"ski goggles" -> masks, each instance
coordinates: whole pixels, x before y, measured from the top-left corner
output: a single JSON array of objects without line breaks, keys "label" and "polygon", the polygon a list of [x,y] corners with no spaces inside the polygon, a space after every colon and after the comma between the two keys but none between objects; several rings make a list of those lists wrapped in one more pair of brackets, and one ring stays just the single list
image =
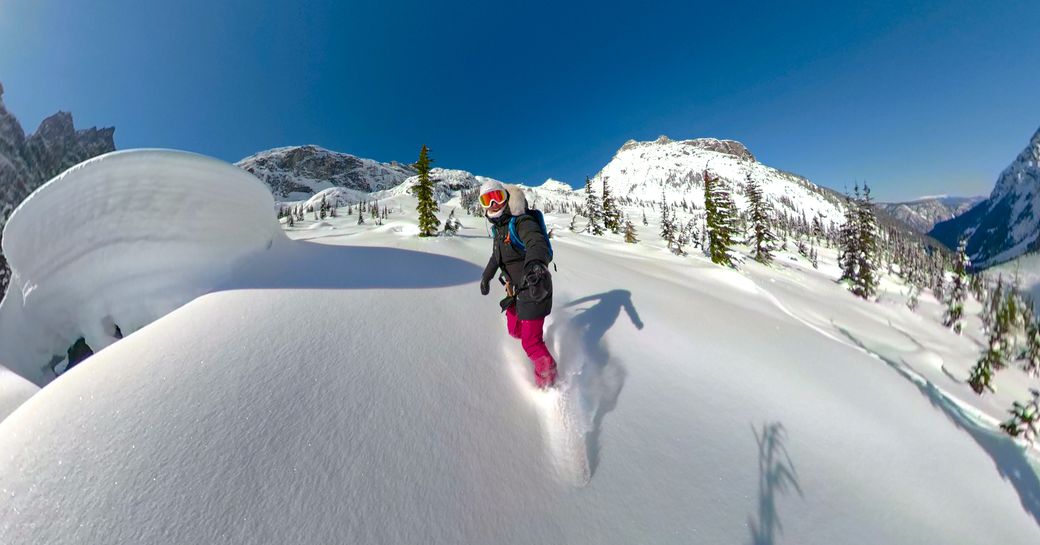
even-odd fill
[{"label": "ski goggles", "polygon": [[508,194],[503,190],[492,190],[479,196],[479,203],[485,208],[489,208],[494,203],[498,203],[500,204],[505,202]]}]

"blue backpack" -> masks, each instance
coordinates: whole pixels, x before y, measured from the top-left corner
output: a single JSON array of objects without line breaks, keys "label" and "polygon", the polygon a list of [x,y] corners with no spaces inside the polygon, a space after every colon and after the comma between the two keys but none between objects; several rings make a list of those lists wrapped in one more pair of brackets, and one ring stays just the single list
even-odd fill
[{"label": "blue backpack", "polygon": [[[553,252],[551,242],[542,212],[536,209],[530,209],[525,213],[537,221],[541,232],[545,238],[548,249],[549,259],[552,260]],[[516,249],[522,252],[526,252],[526,248],[524,243],[519,236],[515,226],[520,216],[516,216],[511,218],[508,225],[509,233],[509,239],[512,246]]]}]

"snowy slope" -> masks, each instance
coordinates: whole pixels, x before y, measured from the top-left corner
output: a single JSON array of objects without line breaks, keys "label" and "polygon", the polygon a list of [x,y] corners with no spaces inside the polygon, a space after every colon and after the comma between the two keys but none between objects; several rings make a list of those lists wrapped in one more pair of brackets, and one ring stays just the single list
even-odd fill
[{"label": "snowy slope", "polygon": [[930,234],[951,248],[956,248],[960,238],[967,238],[967,251],[975,266],[988,267],[1012,259],[1029,251],[1040,249],[1040,130],[1038,130],[1025,148],[1007,168],[1001,173],[989,198],[960,216],[936,225]]},{"label": "snowy slope", "polygon": [[1012,281],[1017,279],[1020,289],[1031,295],[1035,305],[1040,309],[1040,252],[1032,252],[1021,256],[988,269],[986,273],[991,276],[1003,276],[1005,280]]},{"label": "snowy slope", "polygon": [[[994,430],[992,419],[1005,405],[974,397],[962,381],[977,339],[955,336],[935,323],[938,304],[925,294],[920,315],[903,308],[899,285],[887,282],[881,304],[858,301],[833,282],[833,250],[824,250],[819,272],[785,253],[773,269],[747,263],[741,272],[720,268],[697,256],[673,257],[642,226],[639,246],[561,231],[555,240],[557,298],[547,334],[564,376],[560,395],[533,392],[521,348],[505,333],[495,297],[480,297],[475,283],[490,248],[481,219],[465,216],[459,237],[418,239],[411,197],[397,196],[386,226],[356,226],[351,218],[334,218],[315,230],[305,221],[267,251],[250,253],[235,265],[217,291],[201,297],[108,347],[50,384],[0,423],[0,485],[11,513],[0,519],[0,543],[800,543],[1035,543],[1040,536],[1040,484],[1026,451]],[[998,376],[998,393],[1017,396],[1025,387],[1009,369]]]},{"label": "snowy slope", "polygon": [[271,246],[273,241],[286,238],[273,217],[273,200],[267,189],[253,176],[226,163],[198,155],[168,150],[136,150],[103,155],[72,167],[34,192],[14,211],[4,231],[3,250],[14,272],[11,287],[0,306],[0,362],[34,383],[43,385],[54,377],[49,365],[54,357],[64,358],[68,348],[81,336],[96,351],[117,339],[116,327],[126,335],[200,295],[215,289],[227,276],[237,260]]}]

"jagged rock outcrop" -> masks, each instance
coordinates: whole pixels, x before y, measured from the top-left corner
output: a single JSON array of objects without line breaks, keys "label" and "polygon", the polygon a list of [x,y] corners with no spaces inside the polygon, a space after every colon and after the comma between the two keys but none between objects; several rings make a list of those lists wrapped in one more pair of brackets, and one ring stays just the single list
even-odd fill
[{"label": "jagged rock outcrop", "polygon": [[734,156],[741,159],[752,161],[756,160],[752,153],[740,142],[732,140],[723,140],[712,138],[701,138],[677,141],[672,140],[666,136],[662,135],[652,142],[638,142],[634,140],[629,140],[620,148],[618,153],[641,147],[661,146],[667,144],[675,144]]},{"label": "jagged rock outcrop", "polygon": [[[2,99],[3,87],[0,83],[0,240],[2,240],[2,229],[11,213],[27,196],[44,183],[65,170],[85,160],[115,150],[114,138],[114,128],[76,130],[70,113],[61,111],[45,119],[34,134],[27,136],[18,120],[6,108]],[[0,294],[6,289],[8,274],[6,261],[0,254]]]},{"label": "jagged rock outcrop", "polygon": [[276,199],[294,200],[305,199],[318,192],[335,186],[363,192],[373,192],[394,188],[418,172],[411,166],[395,162],[385,163],[332,151],[313,145],[276,148],[258,153],[239,161],[236,165],[255,175],[269,185]]}]

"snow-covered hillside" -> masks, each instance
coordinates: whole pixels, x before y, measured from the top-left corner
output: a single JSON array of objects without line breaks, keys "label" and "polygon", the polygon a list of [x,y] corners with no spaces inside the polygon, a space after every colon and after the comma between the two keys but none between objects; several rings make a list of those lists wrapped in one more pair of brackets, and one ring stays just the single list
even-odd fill
[{"label": "snow-covered hillside", "polygon": [[1040,309],[1040,252],[1032,252],[990,268],[985,273],[991,277],[1000,276],[1010,282],[1016,281],[1020,289],[1031,296],[1035,305]]},{"label": "snow-covered hillside", "polygon": [[962,215],[937,225],[929,234],[954,249],[961,238],[967,238],[967,251],[975,266],[987,267],[1012,259],[1029,251],[1040,249],[1040,129],[1033,136],[1027,146],[1001,174],[989,198]]},{"label": "snow-covered hillside", "polygon": [[[42,389],[0,424],[0,487],[7,505],[0,523],[0,543],[756,543],[1027,544],[1040,540],[1040,485],[1032,453],[995,430],[1010,398],[1021,398],[1028,380],[1013,368],[996,375],[997,394],[979,399],[963,381],[981,342],[939,326],[940,305],[926,293],[916,314],[905,308],[902,284],[886,276],[880,304],[855,299],[836,283],[835,251],[823,247],[819,271],[797,256],[782,252],[773,268],[747,261],[739,271],[716,266],[700,256],[675,257],[655,236],[656,226],[638,226],[640,245],[556,229],[555,309],[548,322],[548,340],[564,376],[559,392],[535,392],[522,349],[505,331],[496,296],[480,297],[476,282],[490,249],[483,219],[457,214],[465,225],[458,237],[417,238],[413,198],[403,195],[387,198],[392,213],[384,225],[357,225],[350,217],[301,222],[268,250],[249,253],[236,263],[220,286],[101,351]],[[175,234],[202,219],[175,215],[156,224]],[[116,178],[81,180],[107,196]],[[270,202],[251,203],[256,216],[270,212]],[[549,214],[549,224],[566,225],[570,216]],[[442,205],[442,217],[459,203],[454,199]]]},{"label": "snow-covered hillside", "polygon": [[833,193],[822,189],[803,178],[767,166],[756,161],[743,145],[733,141],[709,139],[673,141],[663,136],[652,142],[630,141],[620,148],[614,157],[593,179],[596,188],[604,181],[608,182],[615,195],[647,202],[659,202],[664,191],[669,203],[684,199],[700,207],[704,205],[703,172],[709,168],[733,188],[736,203],[741,209],[746,206],[742,186],[748,174],[760,184],[764,195],[778,212],[795,217],[805,216],[810,219],[819,215],[826,225],[842,223],[842,201]]},{"label": "snow-covered hillside", "polygon": [[[803,178],[759,163],[743,144],[734,141],[709,138],[675,141],[663,136],[652,142],[627,141],[607,165],[593,177],[593,184],[598,192],[606,180],[615,196],[631,200],[631,212],[641,214],[650,203],[659,204],[663,194],[670,204],[682,201],[703,208],[703,174],[709,169],[718,175],[732,189],[737,206],[743,209],[747,204],[743,185],[749,175],[757,181],[775,210],[794,218],[820,218],[825,227],[834,227],[843,221],[843,201],[835,192],[819,187]],[[417,178],[412,176],[387,189],[368,193],[354,185],[332,191],[332,185],[315,183],[313,175],[296,175],[281,166],[277,175],[265,174],[246,159],[238,164],[273,184],[277,199],[287,204],[320,202],[323,190],[327,199],[339,198],[341,202],[379,201],[409,194]],[[435,168],[430,172],[435,188],[435,199],[443,203],[459,195],[461,191],[474,189],[489,178],[463,170]],[[547,202],[579,204],[585,199],[582,188],[574,189],[559,180],[550,179],[538,186],[522,185],[530,201],[540,206]],[[299,192],[287,192],[281,189],[286,184],[295,184]],[[281,180],[280,185],[271,182],[272,176]],[[277,150],[257,155],[263,158]],[[305,186],[313,188],[311,194],[304,191]],[[335,153],[322,150],[325,155]]]},{"label": "snow-covered hillside", "polygon": [[938,223],[965,213],[977,204],[986,199],[983,197],[926,197],[912,201],[895,203],[878,203],[877,207],[895,218],[904,222],[918,233],[928,233]]},{"label": "snow-covered hillside", "polygon": [[381,191],[398,185],[416,172],[412,166],[395,162],[384,163],[344,153],[336,152],[312,145],[277,148],[261,152],[240,160],[236,165],[255,175],[269,185],[278,200],[300,200],[307,199],[316,192],[335,187],[364,192]]}]

